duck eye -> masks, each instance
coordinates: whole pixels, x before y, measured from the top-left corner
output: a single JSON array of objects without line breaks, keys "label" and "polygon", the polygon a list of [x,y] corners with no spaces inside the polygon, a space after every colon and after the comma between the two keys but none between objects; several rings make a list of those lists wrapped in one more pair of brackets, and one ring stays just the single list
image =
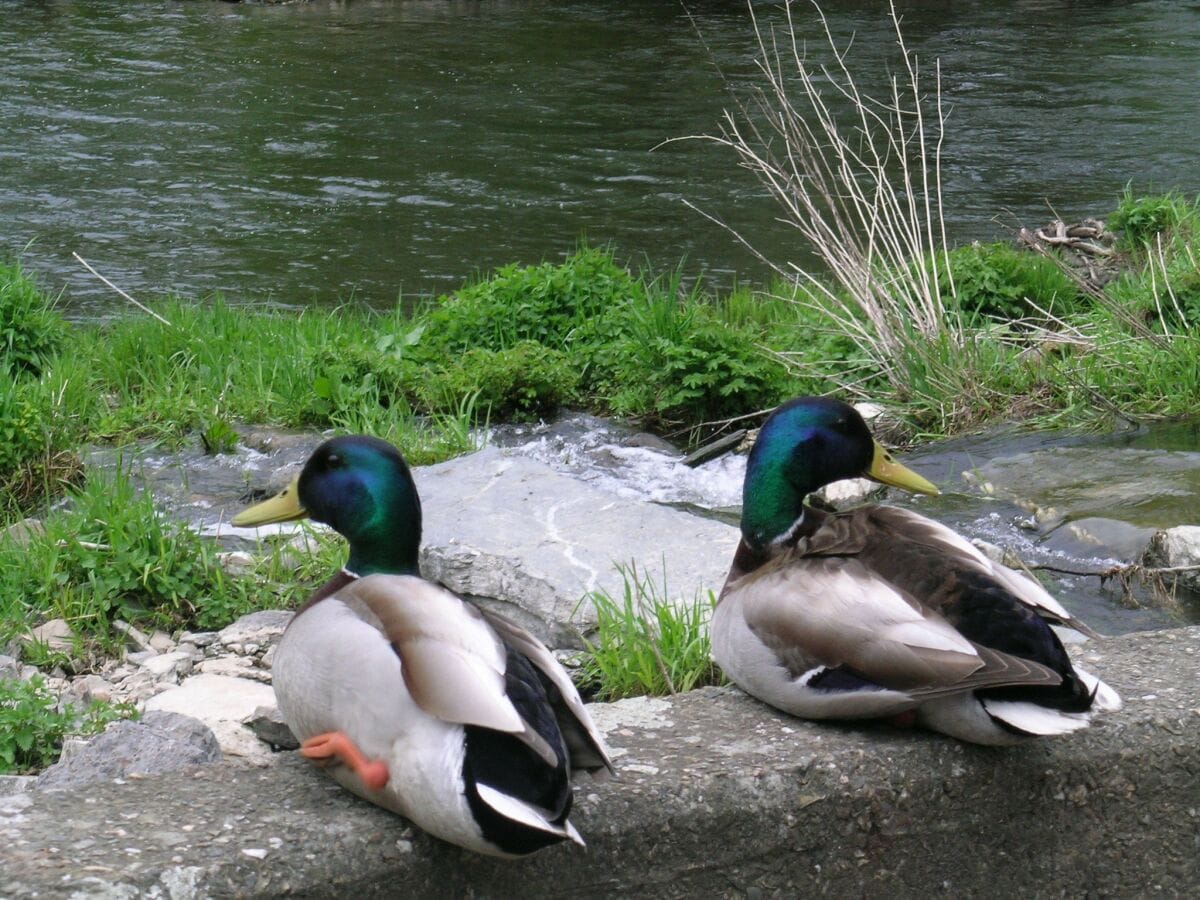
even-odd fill
[{"label": "duck eye", "polygon": [[336,453],[330,453],[326,461],[329,468],[339,468],[342,464],[342,457]]}]

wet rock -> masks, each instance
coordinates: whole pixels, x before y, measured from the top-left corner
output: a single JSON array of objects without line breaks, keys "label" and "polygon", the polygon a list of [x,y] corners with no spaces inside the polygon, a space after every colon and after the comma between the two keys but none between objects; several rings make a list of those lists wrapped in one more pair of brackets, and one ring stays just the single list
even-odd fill
[{"label": "wet rock", "polygon": [[642,448],[673,456],[678,453],[677,448],[666,440],[656,435],[645,432],[638,432],[622,440],[622,446]]},{"label": "wet rock", "polygon": [[1178,526],[1157,532],[1154,536],[1146,553],[1144,561],[1146,565],[1157,568],[1175,568],[1197,566],[1195,570],[1172,573],[1163,577],[1200,593],[1200,526]]},{"label": "wet rock", "polygon": [[971,544],[981,551],[989,560],[1003,564],[1006,552],[1003,548],[996,544],[976,538],[971,540]]},{"label": "wet rock", "polygon": [[1155,533],[1154,529],[1134,525],[1120,520],[1098,517],[1085,517],[1064,524],[1055,529],[1043,543],[1044,549],[1080,558],[1112,559],[1129,562],[1139,559],[1146,551]]},{"label": "wet rock", "polygon": [[319,436],[315,436],[311,430],[288,430],[267,426],[250,425],[238,427],[240,439],[245,446],[264,454],[272,454],[289,449],[307,455],[320,440]]},{"label": "wet rock", "polygon": [[993,484],[997,495],[1033,512],[1037,511],[1039,520],[1051,528],[1063,519],[1078,520],[1091,517],[1118,520],[1145,527],[1157,527],[1163,523],[1192,521],[1195,513],[1195,498],[1200,490],[1200,454],[1193,452],[1098,446],[1056,446],[992,457],[977,465],[976,478]]},{"label": "wet rock", "polygon": [[883,492],[885,487],[876,482],[862,478],[839,480],[827,485],[817,492],[818,497],[837,508],[842,509],[854,506],[865,502],[875,494]]},{"label": "wet rock", "polygon": [[633,564],[654,584],[666,583],[669,594],[690,603],[700,593],[720,589],[737,543],[737,528],[664,506],[610,492],[561,473],[544,463],[491,446],[479,452],[413,472],[422,498],[426,528],[421,566],[426,575],[517,620],[553,647],[578,646],[578,632],[594,628],[595,612],[585,595],[600,589],[615,597],[623,596],[624,582],[616,566]]},{"label": "wet rock", "polygon": [[191,766],[210,764],[220,761],[221,755],[217,740],[209,728],[194,718],[171,712],[149,712],[138,721],[125,720],[112,723],[103,733],[86,742],[37,777],[36,790],[59,790],[72,788],[102,780],[163,773]]},{"label": "wet rock", "polygon": [[690,467],[695,467],[718,457],[728,452],[739,450],[747,434],[746,429],[740,429],[701,446],[684,458],[683,463]]}]

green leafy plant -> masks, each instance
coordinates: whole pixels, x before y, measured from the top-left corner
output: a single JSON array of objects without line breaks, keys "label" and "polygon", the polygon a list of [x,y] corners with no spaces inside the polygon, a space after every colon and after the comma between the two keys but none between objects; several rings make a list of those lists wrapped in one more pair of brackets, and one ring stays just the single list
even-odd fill
[{"label": "green leafy plant", "polygon": [[658,696],[683,692],[706,685],[723,683],[723,676],[711,661],[708,623],[715,601],[711,593],[687,602],[670,600],[665,575],[661,584],[656,584],[632,564],[618,567],[623,579],[623,594],[615,599],[604,591],[588,594],[597,612],[597,628],[594,636],[584,639],[585,651],[579,680],[583,689],[602,701],[642,695]]},{"label": "green leafy plant", "polygon": [[73,735],[87,735],[99,733],[111,722],[119,719],[136,717],[136,710],[129,704],[113,704],[97,701],[81,711],[69,706],[60,709],[58,700],[46,687],[40,675],[27,680],[0,679],[0,773],[23,773],[36,772],[54,763],[60,754],[64,738]]},{"label": "green leafy plant", "polygon": [[579,381],[579,373],[568,354],[531,341],[520,341],[510,347],[500,350],[473,348],[452,359],[442,368],[432,370],[417,390],[427,409],[442,409],[451,405],[455,398],[473,395],[478,406],[489,409],[492,416],[498,419],[534,419],[551,414],[574,397]]},{"label": "green leafy plant", "polygon": [[0,374],[0,473],[14,472],[19,465],[46,453],[49,448],[48,423],[50,404],[48,394],[36,380],[15,380]]},{"label": "green leafy plant", "polygon": [[225,419],[214,413],[213,417],[202,422],[200,432],[201,440],[205,453],[209,455],[228,454],[235,452],[238,439],[238,434],[231,424]]},{"label": "green leafy plant", "polygon": [[507,265],[497,270],[491,277],[467,286],[450,297],[443,297],[420,317],[426,327],[420,344],[421,358],[444,357],[447,351],[460,352],[475,348],[502,350],[522,341],[533,341],[559,350],[571,342],[573,331],[594,317],[638,294],[643,289],[637,279],[615,263],[610,251],[583,246],[560,265],[546,263],[536,266]]},{"label": "green leafy plant", "polygon": [[[1053,260],[1000,243],[970,245],[951,251],[946,259],[953,278],[938,280],[946,289],[943,299],[947,307],[962,310],[971,325],[982,325],[987,320],[1045,320],[1047,314],[1061,315],[1074,307],[1079,295],[1078,288]],[[942,264],[942,258],[935,258],[934,264]]]}]

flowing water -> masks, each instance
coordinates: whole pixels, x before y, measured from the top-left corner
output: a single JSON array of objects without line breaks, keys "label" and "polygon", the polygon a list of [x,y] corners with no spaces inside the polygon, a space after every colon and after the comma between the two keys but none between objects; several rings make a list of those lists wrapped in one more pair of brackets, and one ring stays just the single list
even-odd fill
[{"label": "flowing water", "polygon": [[[713,275],[718,284],[765,279],[767,269],[721,228],[684,206],[687,199],[728,223],[773,261],[807,263],[804,249],[747,172],[711,142],[663,142],[715,130],[731,95],[755,83],[755,39],[744,0],[314,1],[284,5],[112,0],[0,0],[0,255],[16,254],[52,288],[65,288],[63,307],[75,317],[104,316],[125,306],[70,257],[76,251],[142,300],[170,291],[193,297],[218,290],[241,302],[319,305],[356,297],[375,304],[453,289],[473,274],[506,262],[561,258],[584,233],[595,243],[611,242],[626,261]],[[947,221],[952,242],[1003,237],[1012,226],[1046,221],[1049,204],[1068,219],[1111,210],[1123,186],[1200,190],[1193,135],[1200,108],[1200,5],[1172,0],[1085,3],[1066,0],[900,0],[905,36],[929,72],[940,59],[948,124],[943,154]],[[853,40],[851,63],[869,88],[896,67],[895,37],[883,2],[825,2],[838,42]],[[795,21],[811,45],[821,38],[812,10],[799,2]],[[753,3],[764,25],[781,21],[777,2]]]},{"label": "flowing water", "polygon": [[[940,486],[941,497],[914,497],[893,490],[886,501],[926,514],[968,536],[1009,551],[1028,564],[1093,573],[1138,559],[1153,530],[1200,522],[1200,424],[1163,426],[1115,435],[1040,434],[1006,430],[934,443],[901,456],[904,463]],[[693,469],[685,465],[679,452],[662,441],[606,420],[576,413],[549,424],[499,427],[485,438],[491,443],[536,459],[607,491],[674,506],[737,524],[746,457],[731,453]],[[202,532],[220,538],[231,548],[246,548],[255,530],[230,528],[228,519],[247,503],[247,489],[275,483],[279,488],[322,438],[317,433],[270,433],[270,444],[278,449],[268,454],[242,446],[235,455],[208,457],[197,447],[169,453],[153,447],[125,451],[124,461],[150,485],[161,504]],[[1149,591],[1135,591],[1133,607],[1117,582],[1046,570],[1044,583],[1074,614],[1105,634],[1200,623],[1200,598],[1181,593],[1177,604],[1160,605]],[[116,464],[118,451],[100,450],[88,462],[100,468]],[[1112,493],[1096,490],[1109,484],[1136,485],[1136,491]]]}]

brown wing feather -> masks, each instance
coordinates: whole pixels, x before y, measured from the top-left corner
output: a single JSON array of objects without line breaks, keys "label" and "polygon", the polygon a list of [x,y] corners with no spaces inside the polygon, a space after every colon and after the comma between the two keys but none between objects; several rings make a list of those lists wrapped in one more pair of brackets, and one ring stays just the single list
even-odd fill
[{"label": "brown wing feather", "polygon": [[877,577],[855,558],[806,557],[795,550],[762,567],[732,587],[739,594],[747,624],[763,643],[779,655],[784,649],[826,666],[846,665],[877,683],[898,689],[955,684],[982,666],[974,647],[939,616]]},{"label": "brown wing feather", "polygon": [[858,558],[804,557],[797,547],[729,587],[737,593],[748,626],[794,676],[818,666],[846,666],[879,685],[925,698],[987,687],[1022,685],[1058,685],[1062,677],[1045,666],[968,642],[941,614],[879,577]]},{"label": "brown wing feather", "polygon": [[981,645],[975,644],[976,650],[985,665],[957,683],[944,687],[917,688],[908,692],[915,698],[923,700],[981,688],[1019,686],[1056,686],[1062,683],[1061,676],[1048,668],[1029,660],[992,650]]},{"label": "brown wing feather", "polygon": [[[1010,595],[1051,624],[1065,625],[1093,638],[1099,635],[1069,613],[1033,578],[990,560],[964,538],[941,524],[908,510],[885,506],[874,506],[858,510],[865,525],[873,525],[877,531],[877,539],[867,544],[864,551],[870,554],[873,565],[878,565],[885,574],[900,577],[922,572],[936,577],[939,586],[930,588],[930,603],[941,604],[953,601],[959,574],[972,573],[1001,585]],[[890,557],[894,565],[891,572],[885,571]],[[919,560],[917,565],[909,565],[915,559]]]}]

